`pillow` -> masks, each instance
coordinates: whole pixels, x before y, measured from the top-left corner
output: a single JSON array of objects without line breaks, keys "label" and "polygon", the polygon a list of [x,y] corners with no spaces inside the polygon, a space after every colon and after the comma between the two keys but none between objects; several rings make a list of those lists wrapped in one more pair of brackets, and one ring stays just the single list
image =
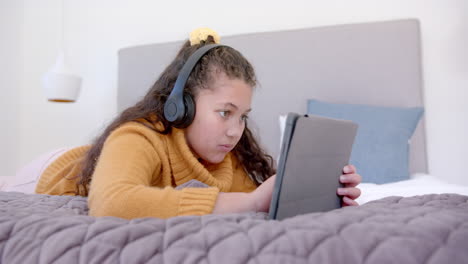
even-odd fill
[{"label": "pillow", "polygon": [[18,170],[10,183],[6,184],[1,191],[16,192],[21,192],[31,194],[35,193],[35,189],[38,181],[40,177],[46,168],[56,159],[71,148],[60,148],[43,154],[33,160]]},{"label": "pillow", "polygon": [[380,184],[399,181],[409,179],[409,142],[424,111],[422,107],[403,108],[399,107],[383,107],[367,105],[329,103],[311,99],[308,102],[308,114],[319,115],[339,119],[351,120],[359,125],[350,160],[350,163],[356,166],[358,172],[362,177],[362,182],[375,183]]}]

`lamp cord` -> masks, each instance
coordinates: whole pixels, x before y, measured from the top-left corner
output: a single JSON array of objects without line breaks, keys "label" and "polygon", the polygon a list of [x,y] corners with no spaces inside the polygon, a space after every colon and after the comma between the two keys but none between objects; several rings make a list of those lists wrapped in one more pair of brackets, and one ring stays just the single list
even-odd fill
[{"label": "lamp cord", "polygon": [[64,58],[65,56],[65,10],[64,1],[66,0],[61,0],[61,47],[63,54]]}]

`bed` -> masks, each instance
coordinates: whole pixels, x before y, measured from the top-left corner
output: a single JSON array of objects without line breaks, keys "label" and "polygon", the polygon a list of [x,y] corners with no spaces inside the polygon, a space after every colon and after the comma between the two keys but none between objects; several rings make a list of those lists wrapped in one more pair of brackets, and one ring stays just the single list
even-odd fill
[{"label": "bed", "polygon": [[[380,179],[369,177],[361,186],[360,206],[302,215],[279,221],[268,220],[265,214],[255,213],[175,217],[168,219],[144,218],[130,221],[113,217],[96,218],[87,215],[86,197],[54,196],[0,191],[0,263],[343,263],[467,263],[468,256],[468,188],[448,184],[428,173],[425,137],[425,116],[418,119],[407,143],[406,178],[397,181],[377,173]],[[249,34],[226,37],[221,41],[238,49],[251,61],[256,70],[260,84],[254,96],[251,126],[268,152],[276,157],[279,150],[280,126],[279,117],[288,112],[308,113],[316,110],[311,98],[332,107],[353,103],[374,107],[403,108],[424,108],[419,23],[416,19],[401,20]],[[182,42],[171,42],[124,48],[119,52],[118,83],[118,110],[122,111],[140,98],[175,54]]]}]

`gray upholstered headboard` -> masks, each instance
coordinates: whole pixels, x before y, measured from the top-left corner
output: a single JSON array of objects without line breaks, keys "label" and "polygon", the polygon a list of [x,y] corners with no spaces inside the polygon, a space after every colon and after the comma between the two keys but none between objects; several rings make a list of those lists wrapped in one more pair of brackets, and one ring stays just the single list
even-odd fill
[{"label": "gray upholstered headboard", "polygon": [[[221,42],[231,46],[243,53],[256,69],[259,85],[254,95],[251,118],[255,124],[249,126],[257,131],[260,141],[275,158],[279,150],[279,132],[278,115],[290,112],[306,113],[306,99],[313,98],[330,102],[366,104],[385,106],[423,106],[420,40],[419,21],[411,19],[405,20],[333,26],[285,31],[257,33],[232,36],[222,38]],[[148,90],[182,45],[182,41],[123,48],[119,52],[118,93],[118,110],[121,111],[135,103]],[[410,172],[427,172],[427,161],[424,118],[419,124],[411,141],[410,154]]]}]

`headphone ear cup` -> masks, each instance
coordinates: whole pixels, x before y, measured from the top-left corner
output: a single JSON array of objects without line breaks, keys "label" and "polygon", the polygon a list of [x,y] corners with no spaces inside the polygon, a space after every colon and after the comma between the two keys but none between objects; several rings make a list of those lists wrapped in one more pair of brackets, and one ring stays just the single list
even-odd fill
[{"label": "headphone ear cup", "polygon": [[185,128],[187,127],[193,122],[195,115],[196,110],[195,103],[192,96],[189,94],[184,94],[184,97],[185,113],[184,117],[181,122],[178,126],[178,128]]}]

